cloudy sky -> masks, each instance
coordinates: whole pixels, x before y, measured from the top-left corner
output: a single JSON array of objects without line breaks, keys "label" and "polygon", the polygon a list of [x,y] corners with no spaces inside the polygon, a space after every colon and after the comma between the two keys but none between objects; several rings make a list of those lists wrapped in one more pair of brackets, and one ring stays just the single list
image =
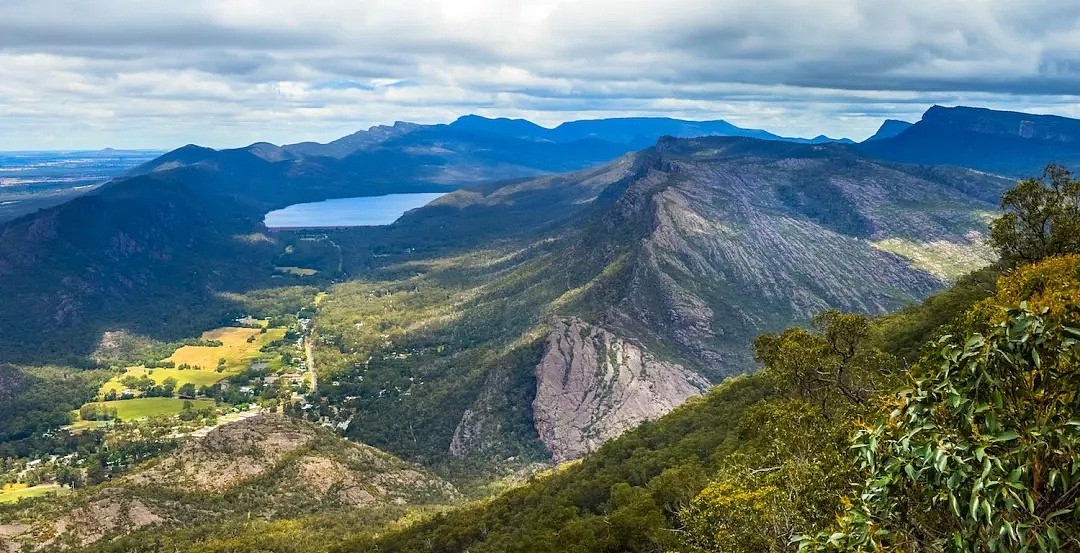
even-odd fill
[{"label": "cloudy sky", "polygon": [[191,142],[214,146],[237,146],[260,140],[285,143],[311,139],[325,141],[372,125],[396,121],[447,122],[464,113],[527,118],[549,126],[565,120],[623,115],[662,115],[694,119],[719,119],[790,135],[869,136],[885,117],[914,119],[930,105],[977,105],[1080,117],[1080,8],[1075,1],[689,0],[532,0],[524,2],[469,0],[1,0],[0,5],[0,149],[131,147],[169,148]]}]

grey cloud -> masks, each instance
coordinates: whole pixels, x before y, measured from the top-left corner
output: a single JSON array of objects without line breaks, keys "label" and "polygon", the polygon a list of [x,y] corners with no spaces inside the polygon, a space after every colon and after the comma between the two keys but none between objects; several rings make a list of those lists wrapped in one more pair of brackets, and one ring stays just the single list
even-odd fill
[{"label": "grey cloud", "polygon": [[190,142],[235,144],[254,139],[327,139],[372,124],[401,119],[441,121],[471,110],[490,115],[527,116],[547,123],[589,115],[664,115],[725,119],[782,133],[866,136],[886,117],[914,118],[931,103],[982,103],[993,107],[1076,113],[1080,82],[1080,13],[1071,2],[1006,0],[995,2],[910,0],[905,2],[758,0],[668,0],[663,3],[638,0],[531,1],[451,0],[286,1],[188,0],[182,3],[132,0],[6,0],[0,3],[0,149],[58,146],[168,146]]}]

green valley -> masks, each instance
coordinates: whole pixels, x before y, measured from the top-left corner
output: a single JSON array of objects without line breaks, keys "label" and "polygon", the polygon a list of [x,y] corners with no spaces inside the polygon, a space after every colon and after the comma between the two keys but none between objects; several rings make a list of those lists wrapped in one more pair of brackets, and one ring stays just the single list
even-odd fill
[{"label": "green valley", "polygon": [[[1077,544],[1075,385],[1080,269],[1076,180],[1062,167],[1025,181],[962,166],[906,164],[905,134],[956,120],[956,133],[982,133],[984,113],[933,112],[872,145],[723,136],[658,137],[642,149],[483,118],[447,125],[374,128],[334,143],[214,150],[192,146],[175,150],[84,196],[0,226],[0,276],[11,299],[0,306],[0,318],[25,320],[0,334],[0,551],[181,552],[645,552],[974,551],[1071,551]],[[301,202],[394,191],[450,192],[388,225],[270,230],[261,220],[268,211]],[[1002,167],[1026,167],[1026,158],[1000,161]]]}]

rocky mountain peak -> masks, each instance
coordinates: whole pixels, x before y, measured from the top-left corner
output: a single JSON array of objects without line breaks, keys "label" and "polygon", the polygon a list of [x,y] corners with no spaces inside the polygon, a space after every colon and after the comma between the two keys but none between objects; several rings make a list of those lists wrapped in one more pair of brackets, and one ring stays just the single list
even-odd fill
[{"label": "rocky mountain peak", "polygon": [[579,318],[557,321],[547,337],[544,356],[536,368],[536,396],[532,406],[537,432],[556,462],[578,458],[594,450],[607,441],[645,420],[655,419],[673,409],[690,397],[701,394],[708,386],[707,381],[681,365],[660,359],[646,349],[601,327],[590,324]]}]

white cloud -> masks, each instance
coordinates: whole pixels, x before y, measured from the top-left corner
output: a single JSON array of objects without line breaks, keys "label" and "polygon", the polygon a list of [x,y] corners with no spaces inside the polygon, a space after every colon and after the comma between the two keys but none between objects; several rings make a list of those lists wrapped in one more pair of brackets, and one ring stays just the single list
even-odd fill
[{"label": "white cloud", "polygon": [[188,0],[180,3],[137,0],[6,0],[0,4],[0,149],[63,147],[170,147],[190,142],[229,147],[255,141],[327,140],[370,125],[401,120],[441,123],[464,113],[528,117],[546,125],[574,118],[625,115],[666,115],[699,119],[719,118],[788,135],[868,136],[884,117],[915,118],[931,103],[964,104],[1076,115],[1080,88],[1080,11],[1063,2],[909,0],[902,2],[759,0],[751,3],[732,0],[544,0],[513,2],[490,0],[305,0]]}]

